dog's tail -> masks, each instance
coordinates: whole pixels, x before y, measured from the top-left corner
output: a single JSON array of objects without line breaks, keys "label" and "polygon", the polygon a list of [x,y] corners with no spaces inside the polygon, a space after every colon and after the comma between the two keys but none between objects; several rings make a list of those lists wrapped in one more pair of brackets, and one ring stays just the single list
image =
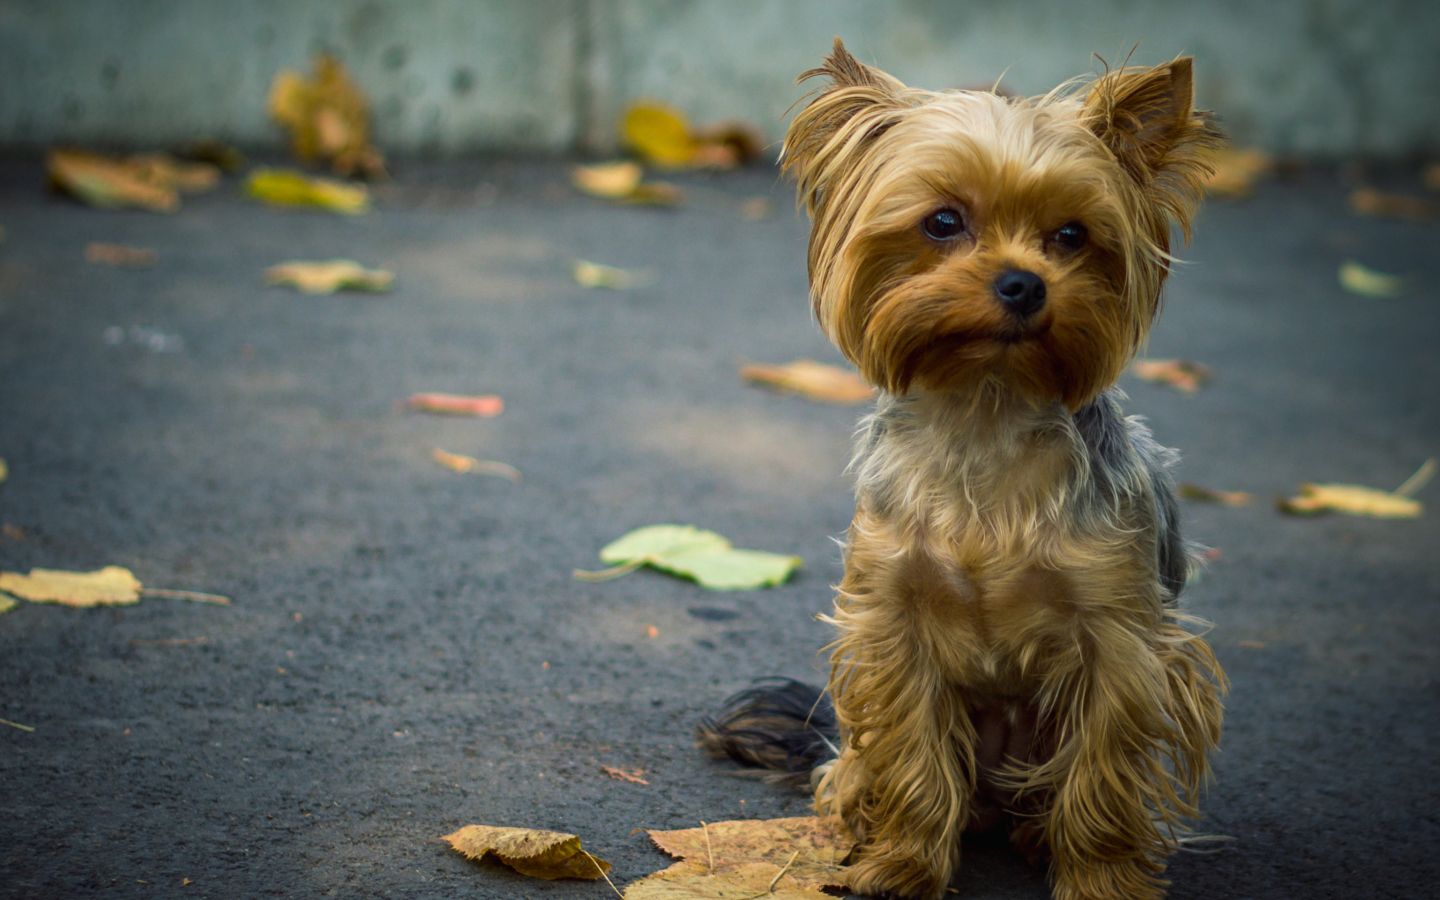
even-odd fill
[{"label": "dog's tail", "polygon": [[718,715],[703,718],[697,728],[699,745],[717,758],[729,758],[746,767],[770,770],[767,780],[803,788],[810,786],[813,770],[838,756],[839,731],[833,706],[828,695],[820,689],[786,678],[767,678],[756,681],[752,687],[728,697]]}]

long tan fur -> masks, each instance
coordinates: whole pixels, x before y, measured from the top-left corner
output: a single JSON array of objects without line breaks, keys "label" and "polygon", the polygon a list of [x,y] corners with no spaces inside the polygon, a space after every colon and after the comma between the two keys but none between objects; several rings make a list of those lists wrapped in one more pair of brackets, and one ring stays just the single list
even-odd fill
[{"label": "long tan fur", "polygon": [[[1161,873],[1208,774],[1206,753],[1219,743],[1225,678],[1205,641],[1185,629],[1160,572],[1165,454],[1138,422],[1121,419],[1107,391],[1138,348],[1157,312],[1168,268],[1170,226],[1187,230],[1218,135],[1207,116],[1192,110],[1190,60],[1105,75],[1085,89],[1020,100],[985,93],[916,91],[853,59],[838,41],[825,66],[808,74],[828,81],[793,121],[783,155],[814,224],[808,253],[815,311],[829,338],[885,393],[856,450],[858,501],[832,621],[838,628],[829,687],[842,730],[842,752],[816,789],[817,809],[842,814],[860,838],[851,882],[859,892],[939,899],[960,863],[961,833],[1004,812],[1016,845],[1033,858],[1050,858],[1055,898],[1152,898],[1164,895]],[[1021,331],[990,290],[999,272],[1034,271],[1048,286],[1046,309]],[[937,207],[963,210],[967,232],[944,245],[926,238],[918,224]],[[1082,252],[1056,247],[1052,235],[1067,222],[1083,222],[1091,238]]]}]

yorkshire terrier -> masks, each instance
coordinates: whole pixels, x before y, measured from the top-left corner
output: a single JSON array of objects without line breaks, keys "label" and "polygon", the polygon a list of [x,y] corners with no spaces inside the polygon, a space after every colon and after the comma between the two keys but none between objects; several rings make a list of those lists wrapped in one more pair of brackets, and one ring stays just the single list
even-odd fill
[{"label": "yorkshire terrier", "polygon": [[1226,676],[1177,603],[1191,559],[1178,530],[1171,451],[1158,445],[1140,420],[1123,416],[1115,380],[1138,350],[1159,310],[1174,227],[1186,237],[1220,136],[1210,114],[1193,109],[1192,59],[1108,72],[1082,88],[1070,84],[1036,98],[1003,97],[992,91],[920,91],[854,59],[838,40],[824,65],[801,76],[827,79],[788,129],[782,159],[813,222],[808,259],[815,313],[826,334],[880,392],[876,410],[861,424],[852,469],[857,478],[857,509],[846,541],[844,578],[837,590],[828,696],[793,682],[764,685],[736,696],[699,730],[702,744],[718,755],[812,779],[817,812],[840,814],[858,838],[849,880],[858,893],[938,900],[960,864],[962,833],[1007,824],[1011,843],[1033,861],[1048,860],[1056,900],[1164,897],[1164,858],[1178,847],[1220,736]]}]

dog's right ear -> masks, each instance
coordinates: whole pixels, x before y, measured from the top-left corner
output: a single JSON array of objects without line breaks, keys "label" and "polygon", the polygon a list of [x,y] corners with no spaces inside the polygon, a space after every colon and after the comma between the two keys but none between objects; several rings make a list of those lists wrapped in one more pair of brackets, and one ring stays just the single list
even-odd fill
[{"label": "dog's right ear", "polygon": [[836,36],[832,53],[821,67],[804,72],[797,82],[819,77],[829,81],[810,95],[813,99],[795,118],[788,129],[782,153],[784,170],[797,176],[799,193],[813,218],[825,195],[827,184],[852,164],[874,140],[899,121],[901,114],[912,106],[904,97],[907,87],[893,77],[861,63],[846,50],[840,38]]}]

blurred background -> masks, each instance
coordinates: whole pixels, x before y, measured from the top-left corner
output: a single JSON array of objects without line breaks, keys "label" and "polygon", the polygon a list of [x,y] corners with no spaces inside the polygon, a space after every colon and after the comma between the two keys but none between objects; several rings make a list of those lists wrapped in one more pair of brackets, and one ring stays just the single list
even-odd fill
[{"label": "blurred background", "polygon": [[1101,65],[1091,56],[1153,64],[1183,53],[1196,55],[1198,102],[1221,113],[1236,142],[1284,155],[1398,157],[1434,151],[1440,143],[1440,5],[1426,0],[1305,0],[1169,2],[1012,0],[869,2],[834,0],[256,0],[223,4],[191,0],[5,0],[0,3],[0,145],[82,142],[144,147],[206,135],[251,149],[282,145],[283,135],[265,114],[266,91],[276,72],[328,51],[341,60],[373,102],[375,142],[385,152],[461,153],[471,151],[609,152],[617,147],[617,119],[629,102],[661,98],[700,122],[734,117],[752,121],[773,142],[783,133],[782,116],[798,95],[792,81],[826,53],[835,34],[861,59],[881,66],[909,84],[932,88],[1003,84],[1019,93],[1038,93]]}]

